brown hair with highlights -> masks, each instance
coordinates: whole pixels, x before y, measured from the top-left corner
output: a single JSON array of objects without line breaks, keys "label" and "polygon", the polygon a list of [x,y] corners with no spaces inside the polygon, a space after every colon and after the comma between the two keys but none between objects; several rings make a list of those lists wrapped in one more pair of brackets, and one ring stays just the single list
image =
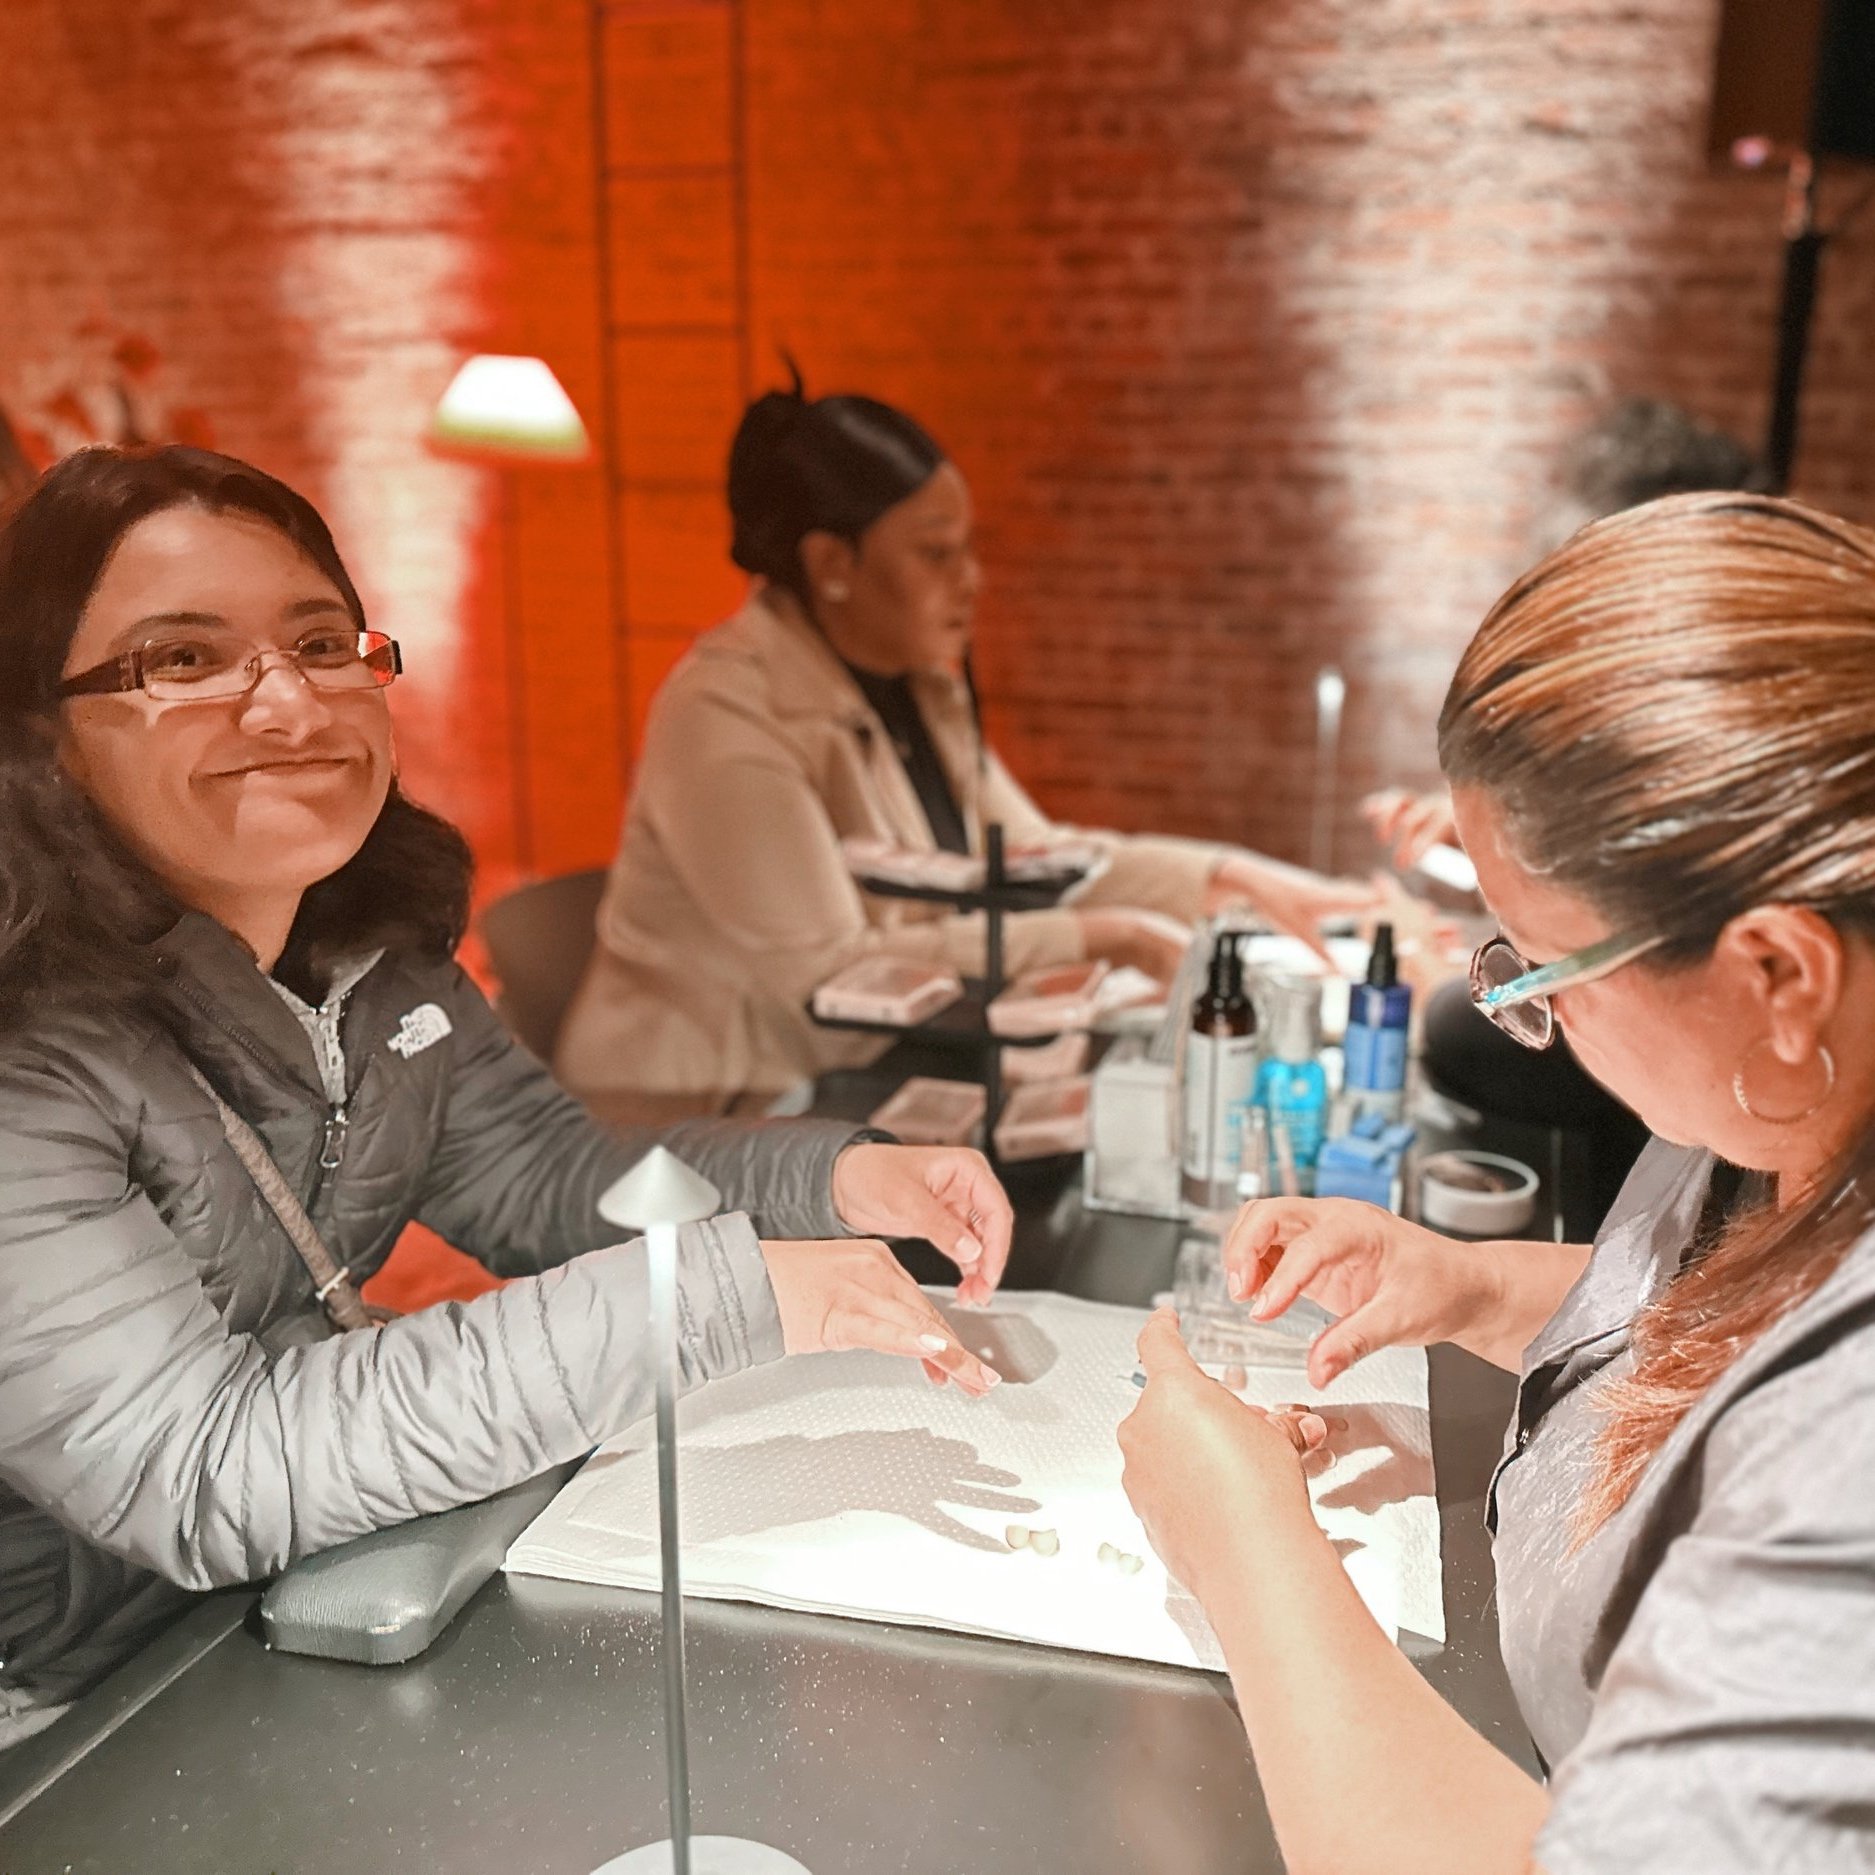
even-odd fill
[{"label": "brown hair with highlights", "polygon": [[[1449,782],[1483,790],[1504,817],[1511,846],[1527,869],[1593,904],[1616,930],[1661,934],[1667,943],[1632,967],[1671,971],[1701,959],[1733,916],[1767,903],[1813,908],[1845,935],[1875,940],[1875,534],[1791,501],[1746,493],[1702,493],[1660,500],[1589,526],[1517,582],[1492,609],[1463,657],[1440,718],[1440,758]],[[1601,1469],[1581,1515],[1584,1536],[1625,1503],[1656,1449],[1739,1353],[1824,1282],[1875,1217],[1875,1127],[1862,1133],[1798,1205],[1736,1218],[1635,1321],[1633,1372],[1606,1392]]]}]

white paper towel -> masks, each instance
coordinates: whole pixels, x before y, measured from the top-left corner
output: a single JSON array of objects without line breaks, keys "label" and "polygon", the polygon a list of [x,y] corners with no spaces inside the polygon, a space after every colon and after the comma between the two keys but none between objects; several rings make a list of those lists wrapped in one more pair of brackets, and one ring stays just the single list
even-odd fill
[{"label": "white paper towel", "polygon": [[[1004,1637],[1170,1664],[1222,1667],[1220,1651],[1195,1602],[1165,1575],[1122,1492],[1115,1428],[1136,1402],[1134,1343],[1146,1313],[1049,1294],[1008,1294],[987,1311],[953,1312],[963,1339],[1007,1376],[982,1402],[930,1386],[912,1362],[857,1352],[789,1360],[710,1385],[680,1406],[680,1488],[685,1593]],[[1320,1521],[1382,1626],[1445,1638],[1424,1353],[1400,1348],[1369,1358],[1317,1396],[1294,1370],[1249,1370],[1244,1396],[1260,1404],[1319,1399],[1349,1424],[1332,1442],[1338,1456],[1310,1485]],[[509,1571],[652,1589],[659,1581],[654,1429],[648,1420],[605,1445],[509,1550]],[[1049,1557],[1006,1543],[1009,1525],[1057,1531],[1059,1552]],[[1132,1576],[1098,1555],[1103,1543],[1146,1560]]]}]

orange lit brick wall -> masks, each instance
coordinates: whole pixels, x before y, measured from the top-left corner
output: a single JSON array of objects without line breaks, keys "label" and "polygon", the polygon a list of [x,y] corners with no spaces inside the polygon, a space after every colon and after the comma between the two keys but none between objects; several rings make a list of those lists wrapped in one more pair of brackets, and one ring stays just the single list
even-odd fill
[{"label": "orange lit brick wall", "polygon": [[[1606,396],[1661,391],[1752,437],[1761,429],[1778,266],[1775,183],[1705,176],[1698,151],[1713,18],[1711,0],[1569,0],[1487,8],[1446,0],[408,0],[14,0],[0,12],[0,61],[14,74],[0,146],[0,400],[47,450],[121,425],[120,387],[149,431],[198,431],[289,476],[327,507],[377,617],[408,643],[412,674],[396,695],[407,779],[470,830],[490,887],[605,858],[615,833],[632,731],[670,661],[737,597],[715,487],[738,404],[791,347],[818,388],[864,388],[908,404],[945,438],[977,489],[989,567],[981,662],[992,730],[1047,804],[1065,817],[1222,835],[1303,851],[1312,674],[1332,659],[1350,680],[1341,861],[1366,857],[1344,811],[1359,787],[1388,774],[1430,775],[1430,722],[1457,647],[1518,560],[1557,445]],[[422,425],[457,358],[483,348],[546,355],[590,420],[601,462],[507,477],[427,455]],[[1824,502],[1869,513],[1875,401],[1865,339],[1875,307],[1875,220],[1829,262],[1801,481]]]},{"label": "orange lit brick wall", "polygon": [[[1715,7],[1706,0],[1578,0],[1482,8],[1446,0],[1095,1],[1090,5],[753,0],[747,26],[749,195],[756,363],[785,339],[821,385],[858,384],[905,400],[947,439],[977,486],[990,564],[981,656],[992,729],[1046,803],[1095,822],[1168,826],[1303,851],[1314,670],[1332,659],[1349,679],[1341,863],[1371,853],[1345,813],[1359,787],[1395,775],[1431,778],[1431,723],[1459,646],[1515,568],[1557,444],[1611,394],[1662,392],[1755,439],[1762,427],[1779,256],[1775,182],[1705,176],[1700,149]],[[1875,379],[1865,345],[1875,301],[1875,221],[1830,262],[1801,479],[1820,499],[1866,514],[1875,498]]]},{"label": "orange lit brick wall", "polygon": [[394,693],[402,771],[413,792],[463,822],[494,888],[522,869],[558,870],[603,859],[613,837],[625,770],[604,470],[532,470],[507,477],[431,455],[421,441],[430,410],[458,360],[472,349],[545,354],[585,411],[602,406],[590,11],[585,0],[326,0],[14,0],[0,12],[0,66],[15,76],[0,151],[0,402],[41,453],[125,432],[124,391],[141,434],[203,436],[294,481],[326,511],[374,618],[404,643],[409,675]]}]

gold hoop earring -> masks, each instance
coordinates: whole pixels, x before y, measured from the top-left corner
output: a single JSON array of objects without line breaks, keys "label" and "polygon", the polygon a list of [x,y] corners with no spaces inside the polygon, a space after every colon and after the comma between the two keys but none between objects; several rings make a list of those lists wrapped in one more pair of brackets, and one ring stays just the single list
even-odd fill
[{"label": "gold hoop earring", "polygon": [[1825,1083],[1822,1091],[1812,1103],[1798,1112],[1786,1115],[1776,1115],[1762,1112],[1752,1105],[1746,1091],[1746,1068],[1760,1050],[1770,1047],[1768,1039],[1755,1044],[1746,1054],[1735,1071],[1732,1084],[1735,1101],[1746,1116],[1762,1123],[1781,1126],[1796,1124],[1814,1115],[1829,1099],[1835,1090],[1837,1078],[1837,1067],[1832,1053],[1827,1046],[1819,1043],[1817,1053],[1825,1072]]}]

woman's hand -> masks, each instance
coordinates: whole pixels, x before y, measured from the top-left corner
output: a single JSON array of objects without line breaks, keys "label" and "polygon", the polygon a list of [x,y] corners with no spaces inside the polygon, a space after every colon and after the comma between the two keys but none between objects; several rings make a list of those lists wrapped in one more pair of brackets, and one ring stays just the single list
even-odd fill
[{"label": "woman's hand", "polygon": [[1102,959],[1117,968],[1131,966],[1166,986],[1173,983],[1193,936],[1188,926],[1163,914],[1135,908],[1076,908],[1085,954],[1091,959]]},{"label": "woman's hand", "polygon": [[1548,1806],[1543,1789],[1463,1721],[1374,1622],[1314,1514],[1303,1479],[1303,1457],[1324,1442],[1322,1415],[1297,1409],[1261,1414],[1204,1376],[1188,1357],[1169,1310],[1150,1319],[1137,1343],[1148,1381],[1135,1410],[1119,1427],[1124,1487],[1157,1553],[1207,1612],[1230,1674],[1285,1867],[1297,1870],[1535,1871],[1529,1853]]},{"label": "woman's hand", "polygon": [[924,1239],[957,1264],[962,1276],[957,1292],[960,1303],[987,1304],[1001,1279],[1008,1258],[1013,1221],[1009,1200],[982,1154],[970,1149],[913,1147],[870,1143],[847,1147],[835,1161],[832,1198],[841,1221],[856,1231],[890,1237]]},{"label": "woman's hand", "polygon": [[1275,1199],[1254,1202],[1241,1210],[1224,1245],[1223,1258],[1230,1293],[1239,1300],[1254,1299],[1252,1315],[1271,1320],[1304,1295],[1339,1318],[1316,1338],[1308,1358],[1309,1383],[1320,1389],[1364,1356],[1391,1345],[1423,1346],[1460,1338],[1474,1331],[1496,1306],[1500,1258],[1486,1253],[1497,1247],[1459,1244],[1372,1204],[1346,1199]]},{"label": "woman's hand", "polygon": [[1272,1414],[1247,1404],[1202,1372],[1186,1350],[1172,1309],[1157,1310],[1139,1334],[1138,1354],[1147,1379],[1138,1403],[1118,1429],[1125,1462],[1122,1484],[1156,1551],[1173,1575],[1204,1602],[1235,1569],[1246,1545],[1254,1545],[1258,1526],[1284,1507],[1308,1511],[1301,1457],[1323,1444],[1329,1428],[1319,1413],[1293,1408]]},{"label": "woman's hand", "polygon": [[1328,877],[1252,854],[1231,854],[1221,861],[1211,876],[1206,903],[1207,916],[1235,906],[1247,906],[1277,929],[1300,939],[1334,969],[1320,929],[1325,921],[1335,918],[1369,916],[1382,906],[1382,893],[1372,884]]},{"label": "woman's hand", "polygon": [[923,1361],[928,1376],[938,1385],[949,1379],[975,1398],[999,1383],[1001,1376],[964,1348],[947,1321],[881,1242],[865,1238],[829,1241],[764,1242],[761,1247],[780,1315],[785,1351],[789,1354],[866,1349]]},{"label": "woman's hand", "polygon": [[1457,843],[1457,832],[1449,791],[1442,789],[1418,795],[1396,787],[1367,796],[1360,807],[1377,840],[1392,850],[1393,863],[1401,872],[1410,871],[1436,843]]}]

